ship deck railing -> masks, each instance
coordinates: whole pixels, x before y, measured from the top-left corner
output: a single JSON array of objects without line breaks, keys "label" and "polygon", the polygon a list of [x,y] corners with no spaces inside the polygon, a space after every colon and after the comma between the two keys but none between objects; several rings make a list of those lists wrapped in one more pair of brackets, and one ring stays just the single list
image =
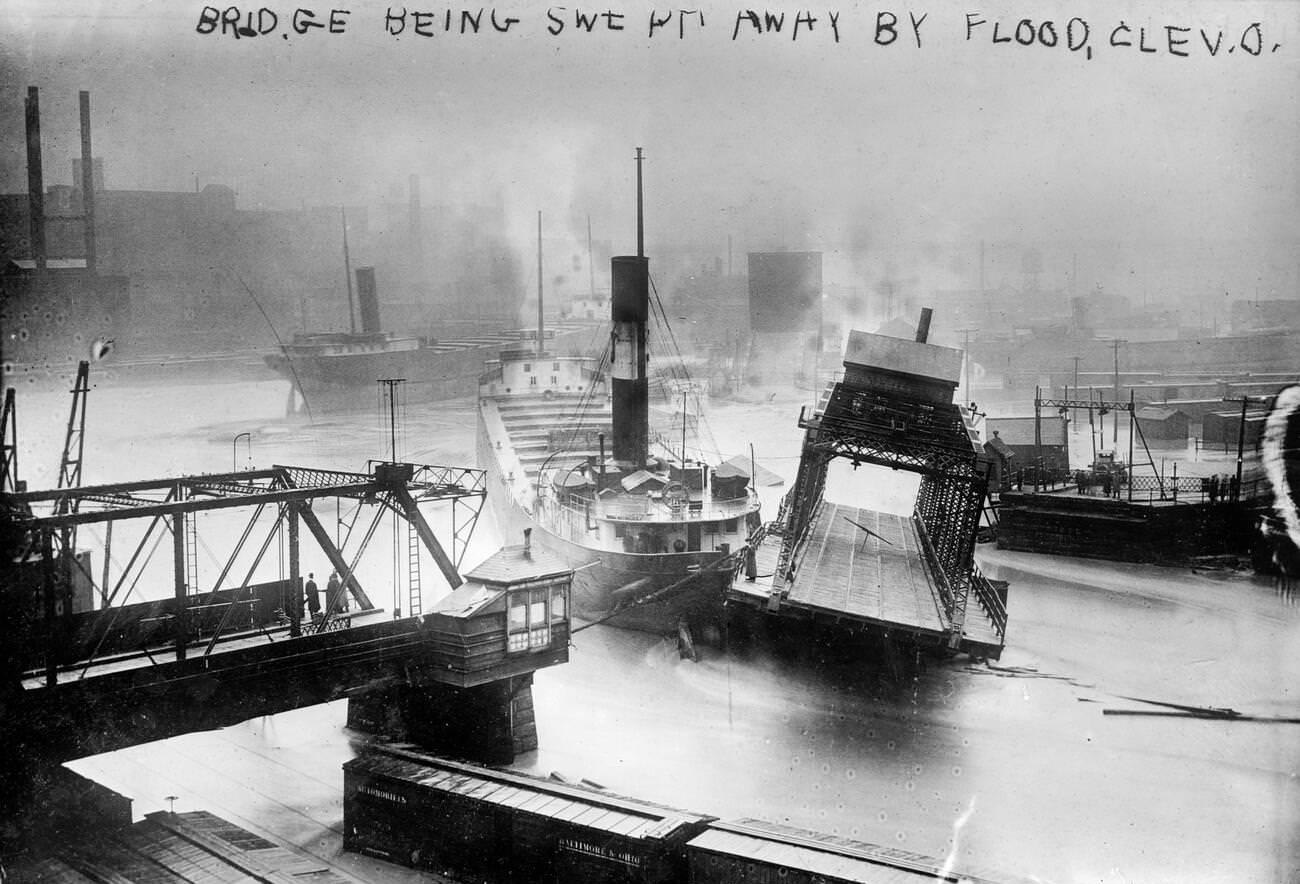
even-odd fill
[{"label": "ship deck railing", "polygon": [[[652,522],[657,521],[687,521],[692,522],[719,521],[741,518],[758,506],[758,496],[751,492],[745,496],[728,499],[709,499],[691,502],[685,501],[679,506],[666,503],[661,499],[641,497],[616,501],[601,500],[591,501],[585,498],[574,498],[568,503],[549,496],[544,503],[547,508],[566,513],[587,531],[598,521]],[[690,506],[698,502],[701,506]]]},{"label": "ship deck railing", "polygon": [[662,499],[648,497],[615,501],[597,501],[592,509],[594,516],[602,520],[638,522],[651,521],[715,521],[733,519],[742,517],[758,505],[758,497],[752,493],[742,497],[723,499],[682,500],[680,504],[671,504]]}]

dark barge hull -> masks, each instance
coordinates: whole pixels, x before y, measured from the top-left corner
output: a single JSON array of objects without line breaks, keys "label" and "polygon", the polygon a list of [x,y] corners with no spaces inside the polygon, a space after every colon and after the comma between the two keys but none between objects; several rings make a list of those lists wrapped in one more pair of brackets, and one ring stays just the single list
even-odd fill
[{"label": "dark barge hull", "polygon": [[1249,502],[1226,502],[1159,505],[1045,493],[1003,492],[1000,503],[996,547],[1003,549],[1143,563],[1188,565],[1205,556],[1248,555],[1256,538],[1261,505]]}]

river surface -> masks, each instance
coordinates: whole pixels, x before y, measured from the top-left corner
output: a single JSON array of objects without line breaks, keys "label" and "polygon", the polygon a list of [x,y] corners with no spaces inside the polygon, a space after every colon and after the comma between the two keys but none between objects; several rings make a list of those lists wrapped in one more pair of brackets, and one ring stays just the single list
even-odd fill
[{"label": "river surface", "polygon": [[[754,816],[953,860],[956,870],[1060,882],[1300,881],[1300,724],[1110,715],[1105,710],[1161,710],[1142,700],[1233,709],[1262,719],[1300,717],[1300,607],[1265,580],[1227,571],[1199,572],[1000,551],[983,545],[976,554],[988,576],[1010,581],[1008,647],[994,667],[962,658],[930,665],[899,682],[868,663],[827,663],[757,647],[742,654],[710,650],[697,662],[679,659],[672,641],[599,627],[575,634],[569,664],[538,673],[534,687],[541,749],[519,759],[521,770],[594,780],[615,792],[726,817]],[[136,811],[205,809],[274,838],[299,845],[372,881],[423,881],[421,874],[342,853],[341,764],[358,750],[341,701],[73,762],[72,767],[134,798]],[[393,437],[369,401],[352,413],[285,416],[282,383],[93,389],[87,410],[85,484],[283,464],[354,470],[387,455]],[[789,481],[798,467],[800,396],[778,394],[711,406],[711,426],[723,455],[748,454]],[[400,458],[434,464],[474,465],[472,402],[405,408],[397,440]],[[70,400],[66,394],[23,393],[19,396],[20,469],[33,489],[54,486]],[[884,471],[833,474],[828,494],[884,510],[910,505],[908,479]],[[464,559],[470,567],[503,541],[484,518]],[[204,558],[215,560],[234,528],[213,521]],[[768,517],[784,486],[765,490]],[[382,584],[382,566],[375,566],[370,586]]]}]

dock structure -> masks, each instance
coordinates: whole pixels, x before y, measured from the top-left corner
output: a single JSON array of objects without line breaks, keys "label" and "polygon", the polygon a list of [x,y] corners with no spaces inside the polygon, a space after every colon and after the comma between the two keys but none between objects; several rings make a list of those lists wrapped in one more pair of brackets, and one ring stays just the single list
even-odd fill
[{"label": "dock structure", "polygon": [[142,821],[131,823],[128,801],[127,819],[117,826],[99,823],[67,834],[64,838],[13,862],[14,880],[82,884],[86,882],[207,882],[211,884],[246,884],[253,881],[280,884],[309,880],[317,884],[361,884],[362,880],[336,863],[315,857],[300,847],[274,842],[205,811],[175,812],[163,811],[147,814]]},{"label": "dock structure", "polygon": [[[845,374],[811,414],[801,410],[799,423],[805,434],[798,476],[777,517],[756,545],[745,578],[734,581],[727,599],[780,617],[812,619],[910,637],[916,644],[997,659],[1005,642],[1006,615],[1005,586],[985,579],[973,561],[976,534],[987,491],[987,461],[951,397],[959,379],[961,352],[925,343],[923,333],[914,341],[853,331],[844,360]],[[824,500],[828,465],[837,458],[917,473],[922,477],[911,516],[899,516]]]}]

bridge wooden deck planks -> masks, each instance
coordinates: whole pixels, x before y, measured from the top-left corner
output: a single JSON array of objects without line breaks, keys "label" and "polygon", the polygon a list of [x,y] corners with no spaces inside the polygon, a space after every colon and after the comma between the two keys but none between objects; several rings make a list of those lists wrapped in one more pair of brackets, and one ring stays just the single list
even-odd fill
[{"label": "bridge wooden deck planks", "polygon": [[[909,518],[826,501],[814,523],[786,603],[915,631],[940,633],[947,627],[939,612],[934,592]],[[855,522],[880,535],[872,537]]]}]

